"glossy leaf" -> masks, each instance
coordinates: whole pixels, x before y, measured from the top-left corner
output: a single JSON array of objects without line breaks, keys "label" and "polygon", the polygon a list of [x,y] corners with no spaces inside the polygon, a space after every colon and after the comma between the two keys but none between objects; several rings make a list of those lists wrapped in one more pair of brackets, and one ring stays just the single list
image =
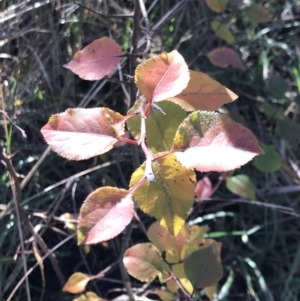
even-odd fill
[{"label": "glossy leaf", "polygon": [[246,69],[241,60],[240,57],[235,50],[232,49],[227,47],[221,47],[213,50],[207,54],[207,56],[213,65],[223,68],[227,68],[227,67],[231,66],[234,68],[241,69],[239,70],[245,71]]},{"label": "glossy leaf", "polygon": [[176,240],[174,236],[172,235],[164,228],[157,222],[154,222],[149,228],[147,232],[148,239],[158,248],[160,252],[166,252],[166,261],[169,263],[176,263],[180,261],[180,256]]},{"label": "glossy leaf", "polygon": [[194,252],[188,257],[184,260],[184,269],[187,277],[195,289],[198,289],[206,287],[211,286],[217,282],[222,278],[223,274],[223,270],[220,258],[220,254],[221,244],[213,241],[214,240],[207,240],[207,244],[200,249]]},{"label": "glossy leaf", "polygon": [[123,258],[123,262],[125,267],[130,275],[140,280],[140,281],[149,282],[153,280],[157,275],[163,271],[162,264],[162,260],[160,256],[157,248],[153,245],[149,243],[142,243],[133,246],[126,251]]},{"label": "glossy leaf", "polygon": [[90,280],[90,276],[87,275],[80,272],[77,272],[71,275],[62,289],[62,291],[67,292],[74,294],[80,293],[85,290],[85,288],[87,284]]},{"label": "glossy leaf", "polygon": [[233,44],[235,41],[234,37],[229,29],[224,25],[218,21],[217,22],[216,20],[211,22],[211,26],[216,35],[217,36],[223,40],[224,40],[229,44]]},{"label": "glossy leaf", "polygon": [[205,0],[206,3],[209,8],[213,11],[219,13],[221,13],[225,11],[229,2],[229,0]]},{"label": "glossy leaf", "polygon": [[272,16],[269,13],[267,9],[263,5],[254,3],[254,4],[249,7],[245,9],[245,13],[248,18],[253,22],[258,23],[266,23],[271,21],[272,20]]},{"label": "glossy leaf", "polygon": [[88,80],[99,80],[106,76],[110,74],[114,71],[121,59],[120,55],[122,55],[122,49],[114,40],[107,37],[103,37],[103,38],[95,40],[80,51],[79,51],[74,55],[73,60],[68,63],[64,67],[69,69],[83,79]]},{"label": "glossy leaf", "polygon": [[195,193],[196,197],[200,199],[204,199],[209,198],[212,194],[212,184],[209,178],[207,177],[202,177],[204,178],[198,181],[196,186]]},{"label": "glossy leaf", "polygon": [[230,119],[227,115],[211,112],[205,112],[197,111],[190,114],[179,127],[174,140],[173,151],[176,151],[176,157],[184,166],[195,169],[202,172],[213,171],[227,171],[235,169],[245,164],[258,155],[264,153],[259,145],[257,140],[250,130]]},{"label": "glossy leaf", "polygon": [[177,263],[179,264],[172,265],[172,270],[177,279],[178,279],[185,290],[191,295],[193,294],[194,288],[192,284],[187,277],[186,274],[185,270],[184,265],[183,263]]},{"label": "glossy leaf", "polygon": [[[146,122],[147,143],[152,152],[156,153],[158,152],[167,151],[171,149],[174,137],[178,127],[183,120],[187,115],[186,111],[178,105],[168,101],[163,101],[159,103],[159,106],[165,114],[153,108],[150,109]],[[130,132],[135,139],[139,140],[140,136],[141,122],[141,116],[137,115],[127,120],[127,125]],[[140,100],[129,110],[128,114],[137,110],[140,105]]]},{"label": "glossy leaf", "polygon": [[274,147],[275,146],[262,144],[262,149],[264,150],[264,154],[255,158],[253,161],[254,166],[259,170],[263,172],[274,172],[280,169],[281,167],[282,162],[281,158],[279,154]]},{"label": "glossy leaf", "polygon": [[175,50],[169,53],[163,53],[157,56],[151,58],[138,65],[135,71],[135,82],[138,88],[148,102],[155,102],[164,100],[181,92],[187,85],[189,81],[189,76],[188,67],[183,57]]},{"label": "glossy leaf", "polygon": [[[152,167],[155,178],[155,182],[145,182],[137,189],[133,192],[133,196],[140,209],[147,214],[155,217],[161,225],[169,231],[173,235],[177,235],[181,228],[182,228],[194,201],[194,191],[196,184],[195,174],[193,170],[183,167],[176,159],[175,155],[171,154],[152,163]],[[134,172],[131,178],[130,187],[132,187],[140,181],[144,174],[145,164],[144,164]]]},{"label": "glossy leaf", "polygon": [[99,301],[103,300],[103,301],[107,299],[104,299],[100,298],[97,294],[91,291],[87,291],[89,292],[86,292],[82,294],[78,297],[72,300],[75,301]]},{"label": "glossy leaf", "polygon": [[255,199],[256,188],[254,184],[251,180],[247,175],[240,174],[235,176],[229,177],[226,180],[226,187],[233,193],[240,196],[248,199],[253,200]]},{"label": "glossy leaf", "polygon": [[78,244],[93,244],[108,240],[113,238],[123,231],[125,227],[129,224],[132,219],[134,210],[134,205],[131,194],[128,194],[127,190],[111,187],[101,187],[90,194],[84,202],[80,210],[78,225]]},{"label": "glossy leaf", "polygon": [[207,75],[201,72],[190,70],[190,80],[186,89],[184,89],[180,94],[168,99],[178,104],[184,108],[189,111],[196,110],[215,110],[221,107],[223,104],[231,102],[237,99],[238,97],[237,95]]},{"label": "glossy leaf", "polygon": [[92,109],[68,109],[63,113],[52,115],[46,125],[41,130],[42,135],[53,151],[57,152],[61,156],[71,160],[82,160],[90,158],[94,156],[102,154],[110,150],[118,140],[120,136],[124,135],[124,127],[125,125],[124,116],[107,108],[94,108]]}]

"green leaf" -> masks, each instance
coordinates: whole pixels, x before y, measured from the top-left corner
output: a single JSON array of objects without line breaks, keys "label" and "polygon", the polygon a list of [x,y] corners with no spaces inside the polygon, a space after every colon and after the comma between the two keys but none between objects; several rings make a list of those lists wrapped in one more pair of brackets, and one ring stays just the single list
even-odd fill
[{"label": "green leaf", "polygon": [[294,98],[294,102],[299,106],[300,106],[300,94],[299,94]]},{"label": "green leaf", "polygon": [[280,76],[274,75],[269,78],[267,86],[268,90],[276,97],[280,99],[284,97],[286,92],[288,91],[289,87],[288,83]]},{"label": "green leaf", "polygon": [[268,117],[270,118],[283,119],[285,118],[284,111],[282,108],[274,106],[273,104],[270,104],[266,102],[265,102],[260,106],[259,110]]},{"label": "green leaf", "polygon": [[194,287],[196,289],[198,289],[213,285],[221,279],[223,275],[223,270],[221,262],[220,257],[221,244],[207,238],[205,245],[198,250],[194,252],[188,257],[185,259],[184,264],[185,273],[187,277]]},{"label": "green leaf", "polygon": [[211,22],[211,26],[216,35],[217,36],[222,39],[226,41],[229,44],[233,44],[235,41],[234,37],[229,29],[224,25],[218,21],[217,22],[216,20]]},{"label": "green leaf", "polygon": [[[152,167],[155,178],[155,182],[145,182],[133,192],[134,199],[141,210],[157,219],[161,226],[167,229],[172,235],[176,236],[180,230],[182,228],[192,206],[194,201],[194,192],[196,185],[196,178],[193,169],[183,167],[176,159],[175,155],[171,154],[161,159],[157,160],[152,163]],[[131,177],[130,186],[131,188],[137,184],[144,175],[145,163],[135,171]]]},{"label": "green leaf", "polygon": [[[161,112],[151,107],[146,123],[147,143],[152,152],[156,153],[158,152],[167,151],[171,149],[174,137],[177,129],[180,124],[187,115],[186,111],[180,106],[172,102],[168,101],[163,101],[156,104],[161,108],[165,115]],[[141,122],[141,116],[137,115],[127,120],[127,125],[130,132],[134,138],[138,140],[140,136]],[[141,103],[139,100],[128,112],[129,114],[137,110]]]},{"label": "green leaf", "polygon": [[282,161],[280,156],[276,150],[272,145],[268,145],[262,144],[262,149],[264,150],[264,154],[259,156],[254,159],[253,163],[255,167],[259,170],[263,172],[274,172],[280,169],[281,167]]},{"label": "green leaf", "polygon": [[243,175],[241,174],[236,176],[230,177],[226,179],[226,187],[233,193],[240,196],[248,199],[253,200],[255,199],[255,194],[256,190],[255,186],[251,180],[247,175]]},{"label": "green leaf", "polygon": [[286,119],[281,120],[278,122],[276,130],[279,135],[282,139],[284,139],[293,146],[299,145],[298,144],[300,140],[300,134],[299,136],[300,130],[300,125],[296,122],[295,121],[288,118],[284,118]]}]

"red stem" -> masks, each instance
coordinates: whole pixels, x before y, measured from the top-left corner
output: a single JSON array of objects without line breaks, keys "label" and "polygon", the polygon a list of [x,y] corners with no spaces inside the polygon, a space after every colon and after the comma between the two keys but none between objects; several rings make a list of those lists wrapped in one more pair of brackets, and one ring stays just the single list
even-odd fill
[{"label": "red stem", "polygon": [[138,141],[128,138],[124,137],[119,137],[118,139],[125,142],[135,145],[138,145]]}]

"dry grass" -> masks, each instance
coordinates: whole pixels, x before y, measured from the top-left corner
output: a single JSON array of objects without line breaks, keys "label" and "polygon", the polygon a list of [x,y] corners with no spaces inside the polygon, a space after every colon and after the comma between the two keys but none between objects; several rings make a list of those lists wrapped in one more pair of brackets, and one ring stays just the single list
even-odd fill
[{"label": "dry grass", "polygon": [[[5,169],[1,169],[0,234],[0,300],[38,300],[73,300],[71,296],[60,291],[65,279],[76,270],[94,274],[111,265],[112,269],[105,278],[90,283],[89,288],[110,300],[121,292],[111,290],[124,287],[117,264],[127,238],[134,242],[146,240],[136,221],[130,232],[107,243],[92,247],[89,253],[77,246],[74,236],[58,217],[65,212],[76,214],[87,194],[101,185],[115,185],[126,188],[130,176],[135,167],[130,146],[118,148],[105,155],[82,162],[68,162],[47,149],[39,131],[51,114],[73,107],[107,106],[122,113],[126,112],[130,90],[128,85],[117,85],[115,81],[123,80],[123,74],[132,74],[132,67],[125,58],[122,70],[118,70],[112,78],[97,82],[84,82],[62,67],[78,49],[95,39],[105,35],[111,36],[129,52],[134,42],[133,18],[108,18],[67,1],[23,1],[3,0],[0,4],[0,79],[3,86],[2,110],[6,111],[11,120],[26,132],[27,138],[23,138],[19,130],[2,115],[1,126],[3,133],[0,144],[4,149],[18,179],[13,185]],[[148,40],[151,54],[178,48],[193,69],[205,71],[240,95],[240,99],[226,108],[238,119],[243,121],[263,142],[274,145],[282,158],[282,168],[275,173],[261,173],[250,164],[237,173],[247,173],[257,185],[257,201],[249,201],[232,196],[222,183],[215,195],[201,207],[201,221],[209,224],[211,228],[210,236],[215,237],[223,243],[224,278],[220,284],[222,300],[300,300],[299,198],[300,187],[299,154],[299,133],[288,128],[284,135],[278,129],[280,121],[276,117],[276,113],[282,111],[284,118],[299,124],[299,107],[294,101],[300,90],[298,73],[300,73],[299,56],[299,5],[294,1],[267,1],[274,20],[268,24],[254,25],[245,20],[243,13],[233,7],[221,17],[223,21],[232,20],[231,28],[236,38],[235,49],[239,50],[248,68],[246,72],[214,67],[205,56],[207,52],[224,43],[214,35],[209,24],[215,16],[202,1],[146,1],[149,21],[141,16],[141,31],[136,38],[140,51],[144,51]],[[82,1],[80,3],[93,11],[108,14],[132,14],[134,9],[133,1]],[[290,85],[283,99],[273,94],[268,81],[272,75],[279,75]],[[22,193],[18,215],[14,201],[18,201],[11,190],[19,180]],[[131,278],[131,288],[135,292],[143,286]],[[150,224],[150,218],[140,215],[144,224]],[[276,111],[270,114],[265,109],[266,103]],[[211,172],[210,177],[217,183],[218,175]],[[142,156],[138,152],[137,157],[142,161]]]}]

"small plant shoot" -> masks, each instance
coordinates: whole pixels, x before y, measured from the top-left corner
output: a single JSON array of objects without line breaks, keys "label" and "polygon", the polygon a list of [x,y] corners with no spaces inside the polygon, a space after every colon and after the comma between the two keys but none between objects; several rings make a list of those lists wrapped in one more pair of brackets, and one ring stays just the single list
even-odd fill
[{"label": "small plant shoot", "polygon": [[[238,96],[233,92],[202,72],[190,70],[181,54],[174,50],[168,53],[162,53],[145,60],[136,67],[133,77],[138,93],[134,104],[128,111],[126,116],[105,107],[87,109],[71,108],[62,113],[51,116],[48,123],[40,130],[46,142],[58,155],[70,160],[83,160],[109,152],[119,142],[133,144],[141,148],[144,154],[144,163],[134,171],[127,189],[104,186],[93,191],[84,201],[79,214],[77,235],[79,244],[95,244],[112,239],[121,233],[133,219],[135,203],[144,213],[156,218],[157,222],[150,226],[147,233],[150,242],[134,245],[125,252],[123,260],[128,273],[141,281],[150,282],[156,277],[169,288],[165,293],[157,291],[158,295],[174,296],[179,288],[191,297],[197,289],[207,288],[211,291],[222,277],[223,273],[220,256],[221,244],[212,239],[204,238],[208,228],[196,226],[189,227],[186,222],[193,205],[195,197],[202,198],[208,197],[212,194],[211,183],[207,177],[202,184],[196,181],[196,171],[205,172],[213,171],[224,172],[239,168],[263,152],[257,140],[250,130],[230,119],[227,115],[214,112],[223,105],[235,101]],[[117,67],[123,55],[121,47],[112,39],[104,37],[93,42],[75,54],[74,59],[64,66],[85,80],[99,80],[111,74]],[[74,293],[81,292],[91,277],[84,275],[78,275],[66,284],[64,290]],[[214,20],[212,27],[216,35],[230,43],[235,42],[226,26]],[[214,11],[220,12],[227,8],[227,1],[205,1]],[[223,48],[218,51],[227,51],[232,58],[229,63],[236,68],[244,69],[233,50]],[[210,59],[217,65],[227,67],[216,52],[210,54]],[[126,126],[130,135],[126,134]]]}]

